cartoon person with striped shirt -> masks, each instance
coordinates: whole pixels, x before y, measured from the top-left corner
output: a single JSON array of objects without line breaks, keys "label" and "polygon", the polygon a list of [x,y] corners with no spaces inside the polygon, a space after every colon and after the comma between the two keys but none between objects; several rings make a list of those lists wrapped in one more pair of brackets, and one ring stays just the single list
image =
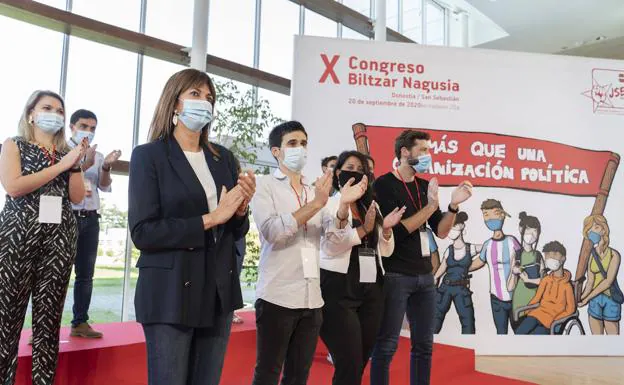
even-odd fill
[{"label": "cartoon person with striped shirt", "polygon": [[500,201],[493,199],[488,199],[482,203],[481,208],[486,226],[493,232],[493,237],[484,242],[479,258],[474,260],[470,269],[472,271],[479,269],[487,264],[490,272],[490,286],[492,314],[497,334],[508,334],[509,326],[513,319],[512,292],[508,291],[507,285],[517,253],[521,252],[521,246],[519,242],[514,236],[504,234],[503,227],[505,219],[510,216],[503,208]]}]

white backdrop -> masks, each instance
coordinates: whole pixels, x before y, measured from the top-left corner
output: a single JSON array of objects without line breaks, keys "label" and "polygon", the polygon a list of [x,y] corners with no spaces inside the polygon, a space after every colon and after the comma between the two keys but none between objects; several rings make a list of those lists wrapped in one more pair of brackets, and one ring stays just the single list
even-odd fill
[{"label": "white backdrop", "polygon": [[[302,122],[309,133],[308,164],[303,172],[310,177],[320,175],[320,158],[355,148],[351,125],[360,122],[368,125],[493,133],[546,140],[590,150],[604,150],[624,155],[624,97],[618,92],[624,85],[624,62],[551,55],[524,54],[490,50],[426,47],[412,44],[341,40],[311,37],[296,37],[293,81],[293,118]],[[487,267],[473,273],[472,283],[477,335],[463,335],[453,306],[447,315],[442,331],[435,341],[475,348],[478,354],[528,355],[624,355],[623,336],[592,336],[587,318],[587,307],[582,308],[580,317],[588,335],[551,336],[515,336],[511,330],[509,335],[497,337],[493,323],[489,297],[489,272]],[[465,239],[472,243],[482,243],[492,236],[481,219],[480,203],[487,198],[497,198],[512,216],[505,223],[505,233],[518,237],[518,215],[522,210],[540,219],[542,228],[539,249],[548,241],[559,240],[567,249],[566,269],[575,274],[582,237],[582,221],[590,213],[595,199],[504,188],[477,187],[471,200],[461,208],[469,214]],[[624,252],[624,171],[621,165],[614,181],[604,215],[610,221],[611,247]],[[414,80],[441,81],[455,87],[455,91],[441,90],[426,92],[421,89],[404,89],[402,80],[405,75]],[[406,74],[407,66],[395,66],[386,74],[374,71],[350,68],[370,60],[410,64],[420,73]],[[349,84],[349,73],[397,79],[393,88]],[[612,95],[598,105],[591,98],[591,89]],[[447,207],[451,188],[441,188],[441,207]],[[450,243],[446,240],[437,240],[442,252]],[[618,281],[624,284],[624,274],[620,268]],[[329,66],[334,72],[323,76]],[[593,69],[617,70],[610,72]],[[391,166],[378,164],[377,168]]]}]

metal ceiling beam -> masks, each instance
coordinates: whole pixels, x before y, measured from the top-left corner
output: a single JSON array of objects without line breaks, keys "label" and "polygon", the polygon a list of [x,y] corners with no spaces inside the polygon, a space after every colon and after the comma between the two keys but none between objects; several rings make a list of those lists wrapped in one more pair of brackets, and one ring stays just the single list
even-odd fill
[{"label": "metal ceiling beam", "polygon": [[[189,66],[190,62],[186,47],[136,32],[105,23],[30,0],[0,0],[0,14],[8,17],[62,33],[136,53],[140,53],[150,57],[182,65]],[[212,74],[224,77],[283,94],[290,95],[291,80],[276,75],[211,55],[207,55],[207,71]]]},{"label": "metal ceiling beam", "polygon": [[598,41],[576,47],[571,48],[558,52],[559,54],[564,55],[587,57],[602,58],[609,59],[624,60],[624,37],[617,37]]},{"label": "metal ceiling beam", "polygon": [[[372,19],[334,0],[289,0],[292,2],[298,4],[331,20],[341,23],[345,26],[369,38],[374,38],[374,32]],[[387,27],[387,40],[398,42],[417,43],[407,37]]]}]

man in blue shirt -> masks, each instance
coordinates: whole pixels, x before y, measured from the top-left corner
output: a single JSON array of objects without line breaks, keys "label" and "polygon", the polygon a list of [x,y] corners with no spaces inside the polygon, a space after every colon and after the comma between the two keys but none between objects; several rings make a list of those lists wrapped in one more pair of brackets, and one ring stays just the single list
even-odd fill
[{"label": "man in blue shirt", "polygon": [[81,165],[85,183],[86,196],[80,204],[72,205],[77,220],[78,236],[77,252],[75,262],[75,274],[73,316],[71,332],[71,336],[90,338],[101,338],[103,334],[92,329],[88,322],[88,312],[91,300],[93,285],[93,280],[99,240],[99,213],[100,205],[99,192],[110,192],[112,183],[111,174],[111,167],[120,157],[121,151],[117,150],[113,151],[105,157],[101,153],[96,151],[98,145],[91,145],[94,137],[97,125],[97,117],[93,112],[81,109],[74,112],[70,120],[70,126],[72,135],[68,143],[72,148],[86,138],[90,146]]}]

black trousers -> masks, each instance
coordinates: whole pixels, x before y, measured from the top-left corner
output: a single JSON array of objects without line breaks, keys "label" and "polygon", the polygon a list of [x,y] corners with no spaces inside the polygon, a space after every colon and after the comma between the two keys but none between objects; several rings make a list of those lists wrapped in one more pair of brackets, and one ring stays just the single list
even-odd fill
[{"label": "black trousers", "polygon": [[360,385],[362,381],[362,375],[371,355],[382,320],[384,307],[383,287],[380,280],[376,283],[359,283],[359,272],[356,278],[353,274],[343,274],[321,270],[323,296],[325,301],[323,312],[324,320],[320,334],[331,355],[335,370],[333,378],[333,385]]},{"label": "black trousers", "polygon": [[256,303],[257,360],[254,374],[253,385],[277,385],[283,368],[282,385],[306,385],[315,352],[322,320],[322,309],[289,309],[258,299]]}]

